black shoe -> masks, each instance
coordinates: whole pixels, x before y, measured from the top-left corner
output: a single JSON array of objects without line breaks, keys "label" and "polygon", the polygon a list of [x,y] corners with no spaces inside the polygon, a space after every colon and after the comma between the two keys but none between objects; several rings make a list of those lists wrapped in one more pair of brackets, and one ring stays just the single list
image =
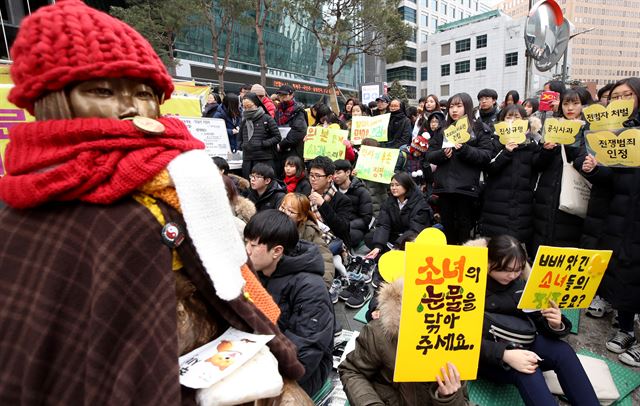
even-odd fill
[{"label": "black shoe", "polygon": [[360,274],[364,275],[364,279],[365,283],[371,283],[372,281],[373,275],[377,268],[377,265],[374,259],[365,259],[362,263],[360,270]]},{"label": "black shoe", "polygon": [[375,268],[372,276],[371,285],[376,288],[378,288],[381,284],[385,282],[385,281],[380,274],[376,265],[376,268]]},{"label": "black shoe", "polygon": [[362,265],[363,259],[364,258],[357,256],[353,256],[355,257],[351,257],[346,267],[347,275],[349,272],[358,273],[360,270]]},{"label": "black shoe", "polygon": [[356,285],[356,283],[347,282],[350,284],[346,286],[343,286],[342,290],[340,291],[338,297],[340,300],[347,301],[351,296],[352,295]]},{"label": "black shoe", "polygon": [[353,308],[361,308],[367,300],[368,301],[372,296],[372,292],[370,288],[365,282],[359,282],[352,285],[356,288],[354,288],[352,293],[346,302],[346,306]]}]

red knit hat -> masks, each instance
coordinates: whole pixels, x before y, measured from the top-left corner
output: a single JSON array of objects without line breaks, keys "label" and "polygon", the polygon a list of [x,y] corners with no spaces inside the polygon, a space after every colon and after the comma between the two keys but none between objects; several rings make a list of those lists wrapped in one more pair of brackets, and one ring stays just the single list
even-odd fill
[{"label": "red knit hat", "polygon": [[33,114],[35,101],[47,93],[60,90],[75,82],[101,78],[128,78],[144,80],[168,100],[174,88],[172,80],[165,67],[147,40],[125,23],[93,8],[87,6],[80,0],[58,0],[54,5],[43,7],[23,21],[11,50],[13,61],[10,72],[15,85],[9,95],[9,100],[19,107],[24,108]]}]

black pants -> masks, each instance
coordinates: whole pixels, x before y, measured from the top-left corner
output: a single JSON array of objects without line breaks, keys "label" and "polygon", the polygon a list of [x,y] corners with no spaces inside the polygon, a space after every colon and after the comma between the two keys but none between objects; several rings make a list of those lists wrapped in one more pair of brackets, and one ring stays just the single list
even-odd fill
[{"label": "black pants", "polygon": [[460,194],[450,193],[440,193],[438,204],[440,209],[441,221],[444,228],[444,232],[447,238],[447,243],[451,245],[459,245],[467,241],[471,238],[471,231],[474,226],[474,211],[476,207],[476,198]]}]

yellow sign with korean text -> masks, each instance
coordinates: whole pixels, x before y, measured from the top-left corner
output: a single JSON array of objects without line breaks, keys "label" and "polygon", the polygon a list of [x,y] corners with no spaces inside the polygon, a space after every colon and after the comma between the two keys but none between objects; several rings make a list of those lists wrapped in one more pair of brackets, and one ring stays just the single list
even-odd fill
[{"label": "yellow sign with korean text", "polygon": [[406,263],[401,317],[394,377],[394,382],[425,382],[436,381],[436,376],[441,376],[440,368],[451,362],[456,366],[463,380],[476,379],[481,345],[487,270],[487,248],[446,245],[428,245],[417,241],[406,245]]},{"label": "yellow sign with korean text", "polygon": [[457,120],[457,121],[445,129],[444,134],[447,141],[452,144],[463,144],[470,140],[470,135],[468,131],[469,121],[466,115]]},{"label": "yellow sign with korean text", "polygon": [[640,129],[635,128],[629,129],[620,129],[612,131],[604,131],[586,132],[585,137],[588,152],[594,156],[599,164],[606,166],[623,167],[640,167]]},{"label": "yellow sign with korean text", "polygon": [[367,146],[366,145],[361,147],[354,172],[358,178],[386,184],[390,183],[391,178],[394,174],[395,167],[397,163],[399,153],[399,149],[391,149]]},{"label": "yellow sign with korean text", "polygon": [[371,117],[367,116],[352,116],[350,139],[353,145],[360,145],[365,138],[371,138],[383,143],[388,140],[388,129],[390,114],[385,114]]},{"label": "yellow sign with korean text", "polygon": [[609,103],[607,107],[605,107],[599,104],[594,104],[584,109],[583,114],[585,118],[590,124],[590,130],[614,130],[622,128],[624,122],[629,118],[633,111],[634,104],[634,100],[616,100]]},{"label": "yellow sign with korean text", "polygon": [[611,250],[590,250],[575,248],[540,246],[537,253],[530,275],[518,305],[518,309],[544,309],[550,307],[550,301],[555,302],[559,308],[587,308],[590,304],[602,279],[612,254]]},{"label": "yellow sign with korean text", "polygon": [[511,121],[505,121],[494,124],[495,132],[499,137],[500,144],[506,145],[511,142],[518,144],[523,144],[526,140],[526,133],[528,129],[528,120],[515,120]]},{"label": "yellow sign with korean text", "polygon": [[579,120],[566,120],[564,119],[560,120],[556,118],[547,118],[544,124],[544,141],[565,145],[570,145],[576,143],[576,136],[578,135],[581,128],[584,123]]},{"label": "yellow sign with korean text", "polygon": [[27,122],[33,121],[36,119],[26,111],[17,107],[8,101],[8,95],[13,85],[11,82],[8,71],[8,67],[2,66],[0,69],[0,93],[0,176],[5,175],[4,158],[6,149],[9,143],[9,131],[16,125]]},{"label": "yellow sign with korean text", "polygon": [[345,159],[346,147],[343,142],[348,135],[348,131],[332,128],[319,127],[308,127],[304,145],[304,152],[303,156],[305,160],[313,159],[319,156],[326,156],[333,160],[341,159]]}]

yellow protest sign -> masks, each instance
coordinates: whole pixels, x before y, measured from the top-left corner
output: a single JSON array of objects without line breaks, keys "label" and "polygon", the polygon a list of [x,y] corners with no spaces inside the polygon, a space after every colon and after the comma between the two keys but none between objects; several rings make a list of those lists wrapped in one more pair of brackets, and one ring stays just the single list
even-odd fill
[{"label": "yellow protest sign", "polygon": [[586,308],[590,305],[606,269],[612,254],[611,250],[588,250],[575,248],[540,246],[537,253],[530,275],[518,305],[518,309],[544,309],[550,307],[549,301],[553,300],[560,308]]},{"label": "yellow protest sign", "polygon": [[640,129],[635,128],[629,129],[620,129],[613,131],[590,131],[585,134],[585,138],[588,152],[595,156],[598,163],[606,166],[627,167],[640,167]]},{"label": "yellow protest sign", "polygon": [[617,100],[610,102],[606,108],[599,104],[594,104],[583,109],[583,115],[590,124],[590,130],[614,130],[622,128],[624,122],[629,118],[633,111],[634,104],[634,100]]},{"label": "yellow protest sign", "polygon": [[444,135],[447,141],[452,144],[463,144],[470,140],[470,136],[468,129],[469,121],[466,115],[459,119],[453,124],[448,127],[444,132]]},{"label": "yellow protest sign", "polygon": [[476,379],[481,344],[487,271],[487,247],[475,247],[440,245],[430,245],[418,242],[406,244],[405,274],[400,327],[394,376],[394,382],[422,382],[435,381],[440,372],[440,368],[451,362],[457,367],[463,380]]},{"label": "yellow protest sign", "polygon": [[579,120],[566,120],[564,119],[560,120],[556,118],[549,118],[545,120],[544,129],[544,141],[565,145],[570,145],[576,143],[576,137],[584,123]]},{"label": "yellow protest sign", "polygon": [[523,144],[526,140],[526,134],[528,127],[528,120],[515,120],[511,121],[505,121],[494,124],[495,132],[499,137],[500,144],[506,145],[511,142],[518,144]]},{"label": "yellow protest sign", "polygon": [[197,118],[202,116],[200,99],[194,97],[176,96],[172,96],[172,98],[165,101],[160,107],[161,115],[171,115],[183,117]]},{"label": "yellow protest sign", "polygon": [[399,149],[391,149],[367,146],[362,146],[360,150],[355,169],[357,173],[358,178],[381,183],[390,183],[391,178],[394,174],[395,167],[398,159]]},{"label": "yellow protest sign", "polygon": [[371,117],[365,116],[352,116],[350,140],[355,145],[360,145],[365,138],[371,138],[383,143],[388,140],[388,129],[390,114],[385,114]]},{"label": "yellow protest sign", "polygon": [[316,127],[308,127],[304,145],[304,159],[313,159],[319,156],[327,156],[333,160],[345,158],[346,147],[343,143],[349,131],[332,128]]},{"label": "yellow protest sign", "polygon": [[9,132],[11,128],[18,124],[36,120],[27,111],[19,108],[12,104],[8,100],[8,95],[12,86],[8,72],[8,67],[2,66],[0,69],[0,80],[3,84],[0,84],[0,176],[5,175],[4,160],[5,153],[9,140]]}]

